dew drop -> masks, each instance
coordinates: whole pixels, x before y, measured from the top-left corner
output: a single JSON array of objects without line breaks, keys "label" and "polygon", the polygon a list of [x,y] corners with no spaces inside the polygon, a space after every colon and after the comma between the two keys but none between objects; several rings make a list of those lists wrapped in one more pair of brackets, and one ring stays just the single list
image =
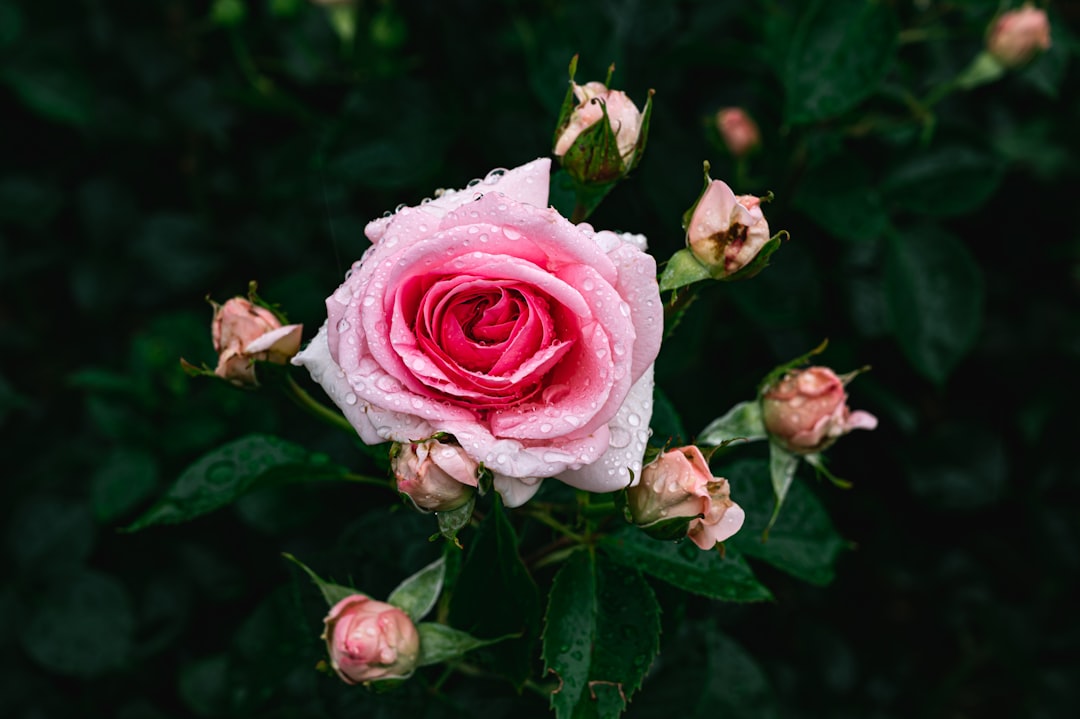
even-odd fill
[{"label": "dew drop", "polygon": [[358,400],[357,401],[357,396],[353,393],[349,393],[345,396],[344,400],[346,404],[352,406],[356,404]]}]

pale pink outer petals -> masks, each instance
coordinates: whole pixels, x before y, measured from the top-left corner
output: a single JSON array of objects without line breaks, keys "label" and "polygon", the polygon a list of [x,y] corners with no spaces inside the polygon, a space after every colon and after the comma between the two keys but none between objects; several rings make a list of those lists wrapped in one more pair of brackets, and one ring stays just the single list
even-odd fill
[{"label": "pale pink outer petals", "polygon": [[326,629],[324,633],[331,665],[343,681],[353,684],[409,676],[415,668],[419,657],[419,635],[414,624],[402,610],[385,603],[373,600],[363,594],[355,594],[344,598],[333,606],[324,620]]},{"label": "pale pink outer petals", "polygon": [[867,411],[858,410],[851,413],[847,420],[845,427],[845,432],[850,431],[855,429],[872,430],[876,428],[878,424],[878,418]]},{"label": "pale pink outer petals", "polygon": [[558,479],[574,487],[592,492],[607,492],[636,485],[640,481],[644,451],[650,434],[649,425],[652,416],[654,380],[653,366],[650,365],[632,387],[620,409],[608,424],[610,434],[607,448],[602,457],[577,469],[569,469],[559,474]]},{"label": "pale pink outer petals", "polygon": [[338,407],[366,444],[377,444],[391,440],[404,442],[423,439],[434,434],[433,428],[420,418],[410,414],[393,412],[373,407],[359,399],[348,379],[332,357],[327,340],[328,335],[325,323],[308,345],[292,359],[292,364],[307,368],[314,381],[321,385],[328,396]]},{"label": "pale pink outer petals", "polygon": [[1003,64],[1010,67],[1016,67],[1029,61],[1037,51],[1048,49],[1051,45],[1050,25],[1045,12],[1030,5],[1004,13],[994,25],[987,42],[988,51]]},{"label": "pale pink outer petals", "polygon": [[408,218],[408,229],[427,222],[433,226],[448,212],[464,205],[489,192],[498,192],[517,201],[541,208],[548,206],[550,168],[551,160],[545,156],[500,174],[489,174],[482,182],[460,190],[442,190],[436,198],[415,207],[405,208],[395,214],[372,221],[365,227],[365,234],[374,244],[384,237],[390,225]]},{"label": "pale pink outer petals", "polygon": [[692,520],[687,536],[702,550],[709,550],[717,543],[728,539],[741,529],[745,520],[745,511],[737,504],[733,502],[722,508],[718,519],[710,523],[708,514],[705,519],[699,519]]},{"label": "pale pink outer petals", "polygon": [[565,155],[583,132],[602,119],[606,108],[608,120],[614,134],[620,155],[628,165],[632,160],[641,128],[642,115],[631,99],[622,91],[608,89],[602,82],[590,82],[583,86],[574,84],[574,92],[579,104],[572,112],[567,126],[556,142],[552,153],[559,157]]},{"label": "pale pink outer petals", "polygon": [[527,478],[512,477],[495,473],[493,477],[493,486],[499,494],[505,506],[511,508],[521,506],[530,500],[540,489],[542,479],[533,477]]},{"label": "pale pink outer petals", "polygon": [[268,359],[282,363],[299,351],[302,339],[302,325],[294,324],[281,327],[266,333],[249,343],[245,348],[245,352],[250,355],[256,355],[264,352],[268,353]]},{"label": "pale pink outer petals", "polygon": [[693,247],[696,243],[705,242],[716,235],[726,233],[733,224],[752,225],[754,220],[750,212],[738,202],[734,193],[726,183],[720,180],[711,180],[707,188],[699,200],[691,217],[687,230],[688,240]]},{"label": "pale pink outer petals", "polygon": [[769,227],[760,207],[760,198],[753,196],[737,196],[736,200],[740,207],[746,210],[749,221],[745,240],[741,245],[725,247],[725,268],[729,273],[733,273],[744,267],[752,261],[771,238]]},{"label": "pale pink outer petals", "polygon": [[718,111],[716,117],[717,127],[724,142],[731,154],[736,157],[742,157],[760,144],[760,132],[755,122],[742,108],[730,107]]}]

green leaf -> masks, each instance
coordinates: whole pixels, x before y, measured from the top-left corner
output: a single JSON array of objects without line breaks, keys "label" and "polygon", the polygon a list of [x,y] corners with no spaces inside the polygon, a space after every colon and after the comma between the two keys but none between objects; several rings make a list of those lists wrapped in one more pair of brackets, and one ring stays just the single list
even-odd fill
[{"label": "green leaf", "polygon": [[814,222],[831,234],[841,239],[856,242],[866,242],[881,237],[890,223],[882,199],[864,164],[852,154],[842,154],[830,158],[808,171],[802,180],[794,200],[795,206]]},{"label": "green leaf", "polygon": [[252,434],[224,445],[208,453],[186,469],[163,497],[124,531],[135,531],[156,524],[170,524],[189,520],[228,505],[255,486],[339,478],[345,474],[343,469],[329,463],[325,456],[311,453],[299,446],[269,435]]},{"label": "green leaf", "polygon": [[785,114],[789,122],[797,124],[816,121],[836,116],[852,108],[873,93],[893,62],[897,39],[897,24],[888,4],[880,0],[818,0],[809,5],[799,20],[792,39],[783,79],[786,92]]},{"label": "green leaf", "polygon": [[90,491],[90,504],[98,521],[109,522],[124,514],[153,493],[158,481],[158,468],[156,458],[146,450],[121,448],[112,451],[91,476]]},{"label": "green leaf", "polygon": [[982,272],[965,246],[953,236],[936,227],[923,227],[890,239],[885,265],[885,289],[890,326],[905,355],[919,373],[940,386],[973,345],[981,327],[985,292]]},{"label": "green leaf", "polygon": [[507,677],[520,687],[532,673],[535,641],[539,625],[540,604],[537,588],[518,553],[516,536],[498,496],[494,495],[493,505],[470,544],[468,553],[454,586],[450,609],[450,624],[482,638],[502,637],[511,634],[522,634],[521,640],[483,649],[476,654],[478,662]]},{"label": "green leaf", "polygon": [[605,556],[586,550],[574,554],[556,574],[549,597],[543,640],[543,656],[546,669],[558,676],[561,685],[551,696],[551,705],[558,719],[574,717],[617,717],[640,685],[659,649],[660,609],[650,587],[635,569],[612,564]]},{"label": "green leaf", "polygon": [[768,463],[763,460],[743,460],[722,468],[720,474],[729,480],[733,500],[744,509],[746,516],[743,528],[727,541],[728,545],[741,553],[760,559],[792,575],[817,585],[827,585],[835,577],[834,564],[845,545],[818,499],[801,482],[794,482],[786,494],[784,510],[769,530],[767,539],[763,536],[771,518],[771,508],[774,503]]},{"label": "green leaf", "polygon": [[676,252],[669,258],[659,279],[659,288],[661,292],[674,290],[711,277],[709,269],[697,259],[689,248],[685,248]]},{"label": "green leaf", "polygon": [[42,117],[59,123],[76,126],[90,125],[94,115],[94,103],[93,94],[86,80],[72,69],[25,67],[10,64],[0,74],[0,79],[11,87],[24,105]]},{"label": "green leaf", "polygon": [[696,443],[702,446],[719,446],[734,440],[754,441],[767,438],[761,412],[761,403],[756,399],[737,404],[722,416],[709,423],[696,438]]},{"label": "green leaf", "polygon": [[693,719],[708,717],[723,717],[727,719],[772,719],[778,716],[776,695],[760,665],[741,646],[711,624],[703,630],[706,653],[706,671],[709,681],[702,683],[703,691],[690,715]]},{"label": "green leaf", "polygon": [[627,527],[601,540],[599,547],[617,563],[630,568],[638,568],[659,579],[687,591],[714,599],[741,602],[772,600],[772,593],[758,582],[751,569],[740,555],[734,552],[704,551],[690,541],[675,542],[653,539],[637,528]]},{"label": "green leaf", "polygon": [[28,620],[19,625],[21,644],[32,659],[52,672],[66,676],[85,678],[95,677],[122,668],[128,659],[132,648],[135,622],[130,600],[124,586],[112,576],[88,569],[82,569],[63,576],[42,591],[36,599]]},{"label": "green leaf", "polygon": [[289,561],[295,564],[307,574],[317,586],[327,603],[331,607],[343,599],[358,594],[363,594],[355,589],[325,581],[315,572],[294,556],[288,553],[283,553],[282,556]]},{"label": "green leaf", "polygon": [[390,594],[386,601],[390,604],[403,610],[415,623],[425,616],[434,606],[442,590],[446,567],[444,559],[441,557],[406,579],[396,588]]},{"label": "green leaf", "polygon": [[517,635],[510,635],[493,639],[481,639],[474,637],[469,634],[438,623],[424,622],[416,625],[420,638],[420,654],[417,666],[425,666],[455,659],[474,649],[496,643]]},{"label": "green leaf", "polygon": [[799,457],[781,447],[775,442],[770,442],[770,454],[769,463],[770,477],[775,499],[773,513],[766,531],[775,523],[793,480],[799,461]]},{"label": "green leaf", "polygon": [[1004,165],[993,156],[968,146],[954,145],[943,147],[931,147],[897,164],[882,183],[882,190],[888,203],[902,209],[922,215],[937,216],[951,216],[970,212],[982,206],[996,191],[1004,175]]}]

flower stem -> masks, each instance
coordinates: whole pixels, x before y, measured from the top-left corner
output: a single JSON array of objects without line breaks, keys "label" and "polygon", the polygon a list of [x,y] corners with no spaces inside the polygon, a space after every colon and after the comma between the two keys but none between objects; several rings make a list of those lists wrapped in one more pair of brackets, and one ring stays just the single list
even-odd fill
[{"label": "flower stem", "polygon": [[287,394],[296,404],[321,420],[355,435],[355,430],[345,417],[329,408],[316,400],[296,382],[290,373],[286,380]]},{"label": "flower stem", "polygon": [[583,536],[575,532],[567,526],[545,512],[541,511],[533,511],[527,507],[518,511],[520,511],[527,516],[533,518],[542,523],[554,529],[565,537],[577,543],[583,543],[585,540]]},{"label": "flower stem", "polygon": [[349,473],[340,476],[347,481],[359,484],[364,484],[372,486],[377,486],[388,489],[394,489],[388,479],[381,479],[369,476]]},{"label": "flower stem", "polygon": [[571,215],[570,220],[573,224],[578,224],[584,221],[589,216],[589,210],[585,204],[579,200],[576,203]]}]

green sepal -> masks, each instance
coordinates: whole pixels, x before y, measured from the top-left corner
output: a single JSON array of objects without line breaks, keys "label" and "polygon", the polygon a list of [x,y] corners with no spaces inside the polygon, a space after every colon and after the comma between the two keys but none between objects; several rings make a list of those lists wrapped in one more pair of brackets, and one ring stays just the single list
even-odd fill
[{"label": "green sepal", "polygon": [[956,77],[953,83],[958,89],[969,90],[997,80],[1005,74],[1007,68],[1003,65],[988,52],[984,50],[974,58],[970,64]]},{"label": "green sepal", "polygon": [[699,514],[691,517],[676,517],[660,520],[648,525],[637,525],[639,529],[652,538],[661,541],[676,541],[684,539],[687,535],[690,524],[694,519],[703,517],[705,515]]},{"label": "green sepal", "polygon": [[457,533],[468,524],[472,517],[476,501],[476,493],[472,493],[466,503],[456,509],[435,512],[440,534],[448,541],[458,545]]},{"label": "green sepal", "polygon": [[822,453],[803,454],[803,459],[814,468],[816,474],[820,477],[824,477],[835,486],[842,489],[849,489],[853,486],[852,482],[836,476],[827,468],[825,458]]},{"label": "green sepal", "polygon": [[573,93],[574,81],[579,57],[576,53],[571,59],[568,70],[569,74],[568,88],[561,106],[552,141],[553,149],[569,123],[569,119],[577,103]]},{"label": "green sepal", "polygon": [[520,634],[512,634],[490,639],[482,639],[442,624],[431,622],[424,622],[416,625],[420,640],[420,652],[417,666],[426,666],[455,659],[474,649],[486,646],[520,636]]},{"label": "green sepal", "polygon": [[254,305],[270,311],[283,325],[289,324],[287,316],[281,308],[280,304],[272,303],[265,300],[257,294],[258,285],[255,280],[250,280],[248,286],[247,299]]},{"label": "green sepal", "polygon": [[770,442],[770,454],[769,465],[771,482],[775,499],[773,512],[765,529],[766,537],[779,515],[780,509],[791,485],[798,466],[800,456],[786,450],[775,442]]},{"label": "green sepal", "polygon": [[320,591],[329,606],[333,606],[343,599],[356,595],[365,595],[355,589],[325,581],[306,565],[291,554],[287,553],[282,553],[283,557],[297,566],[305,572],[311,579]]},{"label": "green sepal", "polygon": [[688,230],[693,215],[709,187],[712,180],[710,173],[711,166],[709,160],[703,161],[703,187],[697,198],[691,207],[683,213],[681,220],[683,231]]},{"label": "green sepal", "polygon": [[707,279],[711,277],[710,271],[704,264],[700,262],[689,248],[683,248],[672,255],[667,262],[659,279],[659,289],[661,293],[673,290]]},{"label": "green sepal", "polygon": [[695,444],[710,446],[722,446],[736,440],[754,441],[764,439],[767,435],[763,420],[760,400],[743,401],[734,406],[725,414],[709,423],[701,432],[695,440]]},{"label": "green sepal", "polygon": [[427,614],[435,605],[442,590],[446,570],[444,558],[440,557],[403,581],[392,591],[386,601],[405,612],[415,623]]},{"label": "green sepal", "polygon": [[561,163],[577,186],[584,188],[604,188],[615,183],[626,174],[627,169],[619,150],[614,131],[607,113],[606,103],[601,102],[602,117],[578,135],[574,142],[561,159]]},{"label": "green sepal", "polygon": [[763,394],[791,370],[803,366],[809,362],[811,358],[825,351],[828,344],[828,339],[824,339],[819,345],[806,353],[794,359],[780,365],[771,370],[762,380],[758,386],[758,390],[759,396]]},{"label": "green sepal", "polygon": [[650,89],[647,98],[645,106],[642,112],[642,117],[638,139],[636,143],[634,157],[627,171],[631,171],[638,166],[644,154],[651,122],[651,117],[653,105],[654,89]]}]

